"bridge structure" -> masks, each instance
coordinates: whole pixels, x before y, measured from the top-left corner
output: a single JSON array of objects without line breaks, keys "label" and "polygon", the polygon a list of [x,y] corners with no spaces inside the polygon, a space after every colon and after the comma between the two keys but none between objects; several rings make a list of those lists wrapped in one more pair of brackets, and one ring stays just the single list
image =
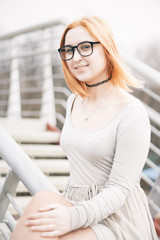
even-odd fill
[{"label": "bridge structure", "polygon": [[[64,153],[59,144],[60,132],[64,124],[66,105],[66,101],[70,93],[64,80],[59,57],[57,50],[62,32],[65,26],[63,22],[59,20],[35,26],[12,33],[6,35],[0,36],[0,140],[0,233],[1,231],[0,239],[9,239],[10,233],[14,228],[18,218],[22,213],[31,196],[38,191],[45,189],[62,192],[69,178],[69,166],[68,161]],[[131,56],[123,55],[130,70],[140,79],[145,80],[145,84],[143,88],[134,92],[134,93],[143,103],[148,112],[151,124],[151,140],[150,149],[144,170],[142,174],[141,183],[146,193],[153,218],[160,210],[160,105],[160,73],[143,62]]]}]

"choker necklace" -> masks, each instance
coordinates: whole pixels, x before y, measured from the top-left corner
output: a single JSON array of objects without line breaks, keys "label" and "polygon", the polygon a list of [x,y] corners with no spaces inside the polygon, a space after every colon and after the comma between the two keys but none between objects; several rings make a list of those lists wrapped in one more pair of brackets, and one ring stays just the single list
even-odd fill
[{"label": "choker necklace", "polygon": [[107,79],[97,83],[93,84],[90,85],[85,82],[85,85],[88,87],[95,87],[103,84],[107,82],[111,79],[112,75],[109,75],[111,76]]}]

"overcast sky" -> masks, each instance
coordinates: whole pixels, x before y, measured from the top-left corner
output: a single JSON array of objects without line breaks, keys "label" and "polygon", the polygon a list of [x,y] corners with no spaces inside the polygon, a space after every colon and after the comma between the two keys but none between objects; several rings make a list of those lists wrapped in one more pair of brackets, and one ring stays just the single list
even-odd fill
[{"label": "overcast sky", "polygon": [[65,19],[66,22],[70,22],[76,18],[85,15],[97,15],[106,19],[111,26],[115,36],[119,43],[121,45],[126,48],[127,51],[133,52],[139,46],[145,45],[153,39],[160,39],[160,0],[77,0],[9,0],[0,0],[0,35],[17,30],[56,19]]}]

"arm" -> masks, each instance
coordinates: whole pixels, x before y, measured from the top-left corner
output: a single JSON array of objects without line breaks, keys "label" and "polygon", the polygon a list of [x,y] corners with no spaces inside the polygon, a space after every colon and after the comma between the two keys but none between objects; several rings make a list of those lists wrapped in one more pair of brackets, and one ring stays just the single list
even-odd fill
[{"label": "arm", "polygon": [[78,229],[78,228],[90,226],[104,219],[111,214],[115,212],[122,207],[125,203],[131,192],[135,185],[139,182],[141,173],[148,153],[150,140],[150,126],[148,118],[145,114],[134,118],[130,121],[122,121],[117,131],[117,139],[115,153],[112,168],[110,174],[109,179],[106,183],[106,188],[101,192],[90,200],[85,202],[80,203],[79,205],[71,208],[69,210],[71,214],[72,224],[72,230]]}]

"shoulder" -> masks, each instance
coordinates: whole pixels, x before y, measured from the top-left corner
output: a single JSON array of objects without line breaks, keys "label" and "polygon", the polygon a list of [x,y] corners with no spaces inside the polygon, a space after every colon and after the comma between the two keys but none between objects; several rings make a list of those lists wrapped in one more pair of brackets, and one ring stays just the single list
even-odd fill
[{"label": "shoulder", "polygon": [[142,122],[145,124],[143,125],[150,125],[150,123],[147,111],[145,106],[139,99],[135,98],[130,102],[129,102],[125,108],[121,118],[120,125],[126,126],[131,124],[134,128],[134,124]]},{"label": "shoulder", "polygon": [[117,94],[117,98],[119,101],[119,107],[122,109],[127,110],[123,112],[130,117],[137,117],[141,115],[146,116],[147,116],[147,112],[145,107],[143,103],[142,103],[140,99],[139,99],[133,95],[129,93],[124,91],[125,90],[119,90],[115,93]]},{"label": "shoulder", "polygon": [[116,100],[116,106],[119,112],[120,112],[121,120],[127,123],[128,122],[129,122],[140,117],[148,118],[148,116],[146,108],[144,104],[137,98],[133,95],[124,91],[125,90],[117,89],[116,88],[115,94],[117,95],[114,95]]},{"label": "shoulder", "polygon": [[67,108],[70,104],[71,106],[73,102],[76,97],[75,94],[72,93],[68,98],[67,101]]},{"label": "shoulder", "polygon": [[127,115],[129,112],[129,116],[135,117],[133,116],[138,117],[143,116],[148,117],[148,114],[145,106],[139,99],[135,98],[130,102],[129,101],[128,106],[126,106],[127,108]]}]

